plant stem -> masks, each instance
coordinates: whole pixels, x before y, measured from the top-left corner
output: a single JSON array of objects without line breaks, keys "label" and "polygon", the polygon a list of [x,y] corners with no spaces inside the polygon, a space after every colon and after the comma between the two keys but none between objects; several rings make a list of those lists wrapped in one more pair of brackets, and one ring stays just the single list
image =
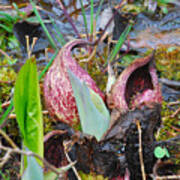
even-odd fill
[{"label": "plant stem", "polygon": [[34,12],[36,15],[45,33],[51,45],[54,49],[57,49],[56,45],[53,39],[48,31],[48,30],[45,25],[37,9],[36,8],[35,3],[31,0],[30,1],[30,2],[33,8]]},{"label": "plant stem", "polygon": [[[122,46],[124,42],[132,27],[132,24],[130,24],[130,26],[129,24],[119,38],[117,44],[116,45],[111,52],[110,57],[109,55],[109,60],[107,61],[111,62],[116,56]],[[106,66],[108,62],[106,62],[105,65]]]},{"label": "plant stem", "polygon": [[66,17],[68,21],[71,25],[78,38],[82,38],[81,37],[76,27],[73,22],[66,9],[62,2],[59,0],[56,1],[60,4],[60,6],[62,9],[64,13],[64,14]]},{"label": "plant stem", "polygon": [[53,61],[57,55],[59,51],[60,50],[56,50],[56,51],[52,57],[49,62],[40,74],[38,78],[40,80],[46,72],[51,65]]},{"label": "plant stem", "polygon": [[94,20],[93,18],[94,14],[94,0],[91,0],[91,18],[90,31],[90,35],[92,39],[93,37],[93,33],[94,25],[93,27],[94,22],[93,24]]},{"label": "plant stem", "polygon": [[27,152],[19,149],[19,148],[14,149],[3,146],[0,143],[0,149],[6,151],[6,152],[15,153],[27,156],[32,156],[37,158],[41,161],[42,161],[44,165],[52,171],[59,176],[60,175],[66,171],[66,169],[71,167],[75,165],[74,164],[77,162],[73,162],[68,165],[61,168],[60,169],[60,170],[56,168],[52,165],[46,160],[37,154],[30,151]]},{"label": "plant stem", "polygon": [[13,101],[11,100],[10,104],[7,109],[4,113],[0,119],[0,126],[4,123],[5,119],[6,119],[11,111],[12,111],[13,107]]},{"label": "plant stem", "polygon": [[139,134],[139,157],[141,166],[142,178],[144,180],[146,180],[145,167],[144,166],[143,157],[142,142],[142,133],[141,126],[139,120],[137,120],[136,123]]},{"label": "plant stem", "polygon": [[95,20],[97,23],[97,17],[98,19],[102,6],[102,5],[104,1],[105,0],[101,0],[99,4],[99,5],[96,15]]},{"label": "plant stem", "polygon": [[9,136],[1,129],[0,128],[0,133],[6,140],[14,149],[19,148],[17,146]]},{"label": "plant stem", "polygon": [[86,35],[88,40],[89,38],[88,29],[87,25],[87,21],[85,11],[83,4],[83,2],[84,1],[80,0],[81,8],[84,22]]}]

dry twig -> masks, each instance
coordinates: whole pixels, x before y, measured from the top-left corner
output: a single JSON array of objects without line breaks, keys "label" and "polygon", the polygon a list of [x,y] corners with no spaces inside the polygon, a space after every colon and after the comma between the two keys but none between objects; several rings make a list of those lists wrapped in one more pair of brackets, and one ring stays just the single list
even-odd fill
[{"label": "dry twig", "polygon": [[0,168],[4,166],[5,163],[9,160],[11,156],[11,152],[13,151],[9,150],[8,150],[4,156],[4,157],[0,159]]},{"label": "dry twig", "polygon": [[6,53],[6,52],[1,49],[0,50],[1,55],[2,54],[7,58],[11,60],[13,59]]},{"label": "dry twig", "polygon": [[180,114],[180,108],[179,108],[169,117],[174,118],[179,112]]},{"label": "dry twig", "polygon": [[[9,114],[8,119],[15,119],[16,118],[16,114]],[[42,111],[43,116],[44,115],[47,115],[49,112],[46,110]]]},{"label": "dry twig", "polygon": [[139,134],[139,155],[141,167],[142,176],[143,180],[146,180],[145,167],[144,166],[143,157],[142,142],[142,133],[140,123],[138,119],[136,122],[136,123]]},{"label": "dry twig", "polygon": [[1,129],[0,128],[0,133],[11,146],[16,149],[17,147],[18,149],[18,147],[8,135]]},{"label": "dry twig", "polygon": [[66,130],[54,130],[48,133],[44,136],[44,142],[45,142],[53,136],[57,135],[61,135],[67,132]]},{"label": "dry twig", "polygon": [[180,175],[171,175],[167,176],[158,176],[154,179],[157,180],[170,180],[168,179],[173,180],[179,180],[180,179]]},{"label": "dry twig", "polygon": [[[23,151],[18,148],[14,149],[7,147],[4,146],[0,144],[0,149],[5,151],[7,152],[5,156],[1,159],[3,159],[3,161],[1,161],[0,166],[2,163],[2,165],[9,159],[11,154],[15,153],[28,156],[32,156],[38,159],[43,162],[44,165],[56,174],[57,174],[58,177],[66,171],[66,167],[62,167],[60,171],[58,170],[46,160],[38,155],[39,154],[34,153],[30,151],[26,152],[27,151]],[[73,165],[77,162],[72,162],[68,165],[67,166],[67,167],[71,166],[75,166]]]},{"label": "dry twig", "polygon": [[8,102],[3,102],[5,103],[1,104],[1,108],[4,108],[10,105],[11,102],[10,101],[6,101]]},{"label": "dry twig", "polygon": [[69,165],[62,167],[61,170],[58,170],[46,160],[37,154],[30,151],[24,151],[18,148],[18,147],[13,141],[4,131],[0,129],[0,133],[9,143],[13,148],[14,149],[7,147],[3,146],[0,142],[0,149],[4,151],[6,151],[5,157],[1,158],[0,167],[1,167],[10,159],[11,155],[11,154],[15,153],[28,156],[32,156],[38,159],[43,162],[43,164],[53,172],[59,177],[70,167],[73,167],[76,162],[72,162],[72,160]]},{"label": "dry twig", "polygon": [[171,102],[167,104],[168,106],[179,105],[180,105],[180,101],[179,100],[177,101]]},{"label": "dry twig", "polygon": [[[69,163],[73,163],[72,162],[66,150],[67,149],[66,146],[65,142],[63,143],[64,147],[64,152]],[[78,180],[81,180],[81,178],[78,173],[74,165],[73,164],[72,169],[74,172]]]}]

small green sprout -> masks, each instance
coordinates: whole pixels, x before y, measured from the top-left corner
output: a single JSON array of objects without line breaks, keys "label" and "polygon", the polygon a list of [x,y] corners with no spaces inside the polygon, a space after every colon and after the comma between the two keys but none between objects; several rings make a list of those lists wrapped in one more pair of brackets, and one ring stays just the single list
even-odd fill
[{"label": "small green sprout", "polygon": [[154,154],[156,158],[161,159],[165,157],[165,156],[169,158],[170,156],[170,155],[166,147],[163,148],[159,146],[157,146],[154,151]]}]

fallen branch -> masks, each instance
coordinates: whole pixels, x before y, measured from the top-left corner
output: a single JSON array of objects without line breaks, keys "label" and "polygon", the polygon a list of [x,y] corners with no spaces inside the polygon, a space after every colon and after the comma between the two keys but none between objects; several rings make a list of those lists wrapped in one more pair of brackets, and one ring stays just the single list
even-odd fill
[{"label": "fallen branch", "polygon": [[13,151],[9,150],[8,150],[3,158],[0,159],[1,163],[0,161],[0,168],[4,166],[5,163],[9,160],[11,156],[11,152]]},{"label": "fallen branch", "polygon": [[6,147],[4,146],[0,143],[0,150],[6,151],[6,153],[4,157],[0,159],[1,163],[0,161],[0,168],[3,167],[6,162],[10,159],[11,155],[11,154],[15,153],[28,156],[32,156],[38,159],[43,162],[44,165],[53,172],[59,177],[66,172],[67,168],[68,170],[69,168],[74,166],[76,162],[74,162],[70,161],[70,164],[66,166],[61,167],[61,169],[59,170],[52,165],[46,160],[37,154],[30,151],[24,151],[18,148],[18,147],[13,141],[4,131],[0,129],[0,133],[13,148]]},{"label": "fallen branch", "polygon": [[169,117],[174,118],[179,112],[180,114],[180,108],[179,108]]},{"label": "fallen branch", "polygon": [[[66,147],[66,143],[64,142],[63,144],[65,148],[64,147],[64,152],[67,159],[69,163],[73,163],[72,162],[66,150],[67,148]],[[78,173],[74,165],[73,164],[72,169],[73,171],[78,180],[81,180],[81,178]]]},{"label": "fallen branch", "polygon": [[[0,144],[0,149],[3,150],[7,152],[5,156],[3,157],[1,162],[0,165],[4,165],[5,162],[7,162],[11,155],[11,154],[15,153],[28,156],[32,156],[39,159],[39,160],[43,162],[44,165],[56,174],[57,174],[58,177],[62,175],[66,170],[67,169],[66,166],[62,167],[60,171],[58,170],[46,160],[35,153],[34,153],[30,151],[27,152],[19,149],[19,148],[14,149],[7,147],[4,146]],[[71,166],[69,167],[75,166],[73,165],[77,162],[72,162],[68,165],[67,166],[67,167]]]},{"label": "fallen branch", "polygon": [[1,129],[0,128],[0,133],[5,139],[13,148],[17,149],[18,147],[8,135]]},{"label": "fallen branch", "polygon": [[13,61],[11,57],[4,51],[1,49],[0,48],[0,53],[6,57],[7,58],[11,60],[12,61]]}]

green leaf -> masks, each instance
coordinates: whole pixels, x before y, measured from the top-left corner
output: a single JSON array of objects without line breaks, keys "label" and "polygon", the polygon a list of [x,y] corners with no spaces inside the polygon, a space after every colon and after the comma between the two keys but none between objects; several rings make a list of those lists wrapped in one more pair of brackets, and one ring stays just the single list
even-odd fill
[{"label": "green leaf", "polygon": [[90,12],[91,17],[90,20],[90,33],[93,38],[94,24],[94,0],[90,0],[91,5]]},{"label": "green leaf", "polygon": [[167,14],[168,12],[168,8],[166,7],[162,7],[162,10],[164,14]]},{"label": "green leaf", "polygon": [[[48,172],[45,172],[44,176],[44,180],[58,180],[57,174],[50,170],[46,171]],[[61,172],[64,173],[70,169],[72,168],[72,164],[67,164],[69,165],[60,168],[56,168],[56,169],[60,174]]]},{"label": "green leaf", "polygon": [[109,58],[109,62],[111,62],[116,56],[122,46],[124,42],[132,27],[132,24],[131,24],[129,25],[128,25],[124,31],[120,36],[116,45],[113,49],[111,53]]},{"label": "green leaf", "polygon": [[58,178],[57,174],[53,173],[55,172],[49,171],[45,173],[44,176],[44,180],[58,180]]},{"label": "green leaf", "polygon": [[6,18],[6,22],[7,21],[14,23],[15,17],[12,16],[7,13],[6,13],[2,11],[0,11],[0,16],[4,16]]},{"label": "green leaf", "polygon": [[9,114],[12,110],[13,108],[13,101],[11,100],[10,104],[2,116],[1,115],[0,121],[0,125],[2,125]]},{"label": "green leaf", "polygon": [[169,159],[170,155],[167,148],[164,148],[165,153],[166,157],[168,157]]},{"label": "green leaf", "polygon": [[1,108],[2,104],[0,100],[0,114],[2,111],[2,106]]},{"label": "green leaf", "polygon": [[91,100],[95,106],[98,111],[103,115],[106,117],[109,117],[109,112],[106,107],[102,99],[99,95],[100,94],[95,93],[92,89],[89,88],[89,89]]},{"label": "green leaf", "polygon": [[53,62],[59,51],[60,50],[56,50],[54,54],[51,58],[47,65],[46,66],[42,71],[40,74],[38,79],[40,80],[46,72]]},{"label": "green leaf", "polygon": [[163,148],[159,146],[157,146],[154,151],[154,154],[156,158],[160,159],[166,156],[167,157],[169,158],[170,156],[168,151],[167,148]]},{"label": "green leaf", "polygon": [[81,10],[84,22],[85,30],[87,34],[88,32],[87,21],[84,5],[83,7],[83,2],[84,1],[80,0],[81,8]]},{"label": "green leaf", "polygon": [[170,1],[175,1],[173,0],[158,0],[159,4],[160,3],[166,4],[172,2]]},{"label": "green leaf", "polygon": [[[39,24],[39,21],[36,16],[34,16],[26,18],[26,21],[30,23]],[[50,20],[43,20],[43,23],[50,23]]]},{"label": "green leaf", "polygon": [[82,129],[84,133],[95,136],[98,141],[99,141],[108,128],[110,119],[110,116],[108,111],[104,103],[97,93],[91,91],[89,89],[85,83],[81,83],[79,79],[69,70],[68,71],[71,83],[79,113]]},{"label": "green leaf", "polygon": [[[40,80],[44,75],[48,69],[51,65],[57,55],[59,51],[60,50],[56,50],[54,54],[47,65],[45,67],[40,74],[38,79]],[[2,125],[5,120],[11,111],[12,111],[13,107],[13,102],[11,99],[11,102],[7,109],[4,113],[0,118],[0,125]]]},{"label": "green leaf", "polygon": [[0,169],[0,175],[3,180],[10,180],[10,176],[8,171],[8,175],[4,174]]},{"label": "green leaf", "polygon": [[42,113],[40,99],[40,92],[37,73],[37,69],[36,65],[35,58],[31,58],[26,61],[26,62],[22,67],[18,74],[17,79],[15,85],[14,98],[14,102],[15,112],[17,117],[17,121],[23,138],[23,144],[31,151],[38,154],[39,156],[43,157],[43,126]]},{"label": "green leaf", "polygon": [[108,180],[107,176],[106,178],[104,178],[103,175],[99,175],[91,173],[87,174],[86,174],[81,171],[78,172],[81,178],[81,180]]},{"label": "green leaf", "polygon": [[12,33],[12,28],[7,26],[8,25],[0,24],[0,28],[1,28],[10,33]]},{"label": "green leaf", "polygon": [[34,157],[30,156],[28,156],[27,159],[28,164],[26,169],[22,177],[22,180],[43,180],[43,170],[39,164],[37,162]]}]

